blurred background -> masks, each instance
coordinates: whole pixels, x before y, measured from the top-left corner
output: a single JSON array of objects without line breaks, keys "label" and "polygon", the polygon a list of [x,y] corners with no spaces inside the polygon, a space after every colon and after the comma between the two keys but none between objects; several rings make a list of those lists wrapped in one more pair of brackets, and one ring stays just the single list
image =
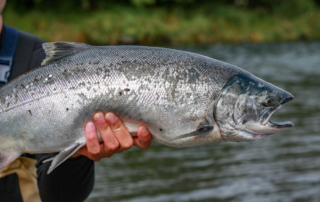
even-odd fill
[{"label": "blurred background", "polygon": [[247,42],[271,42],[320,39],[320,0],[198,0],[69,0],[57,1],[35,0],[8,0],[4,15],[4,20],[7,25],[30,32],[47,41],[70,41],[83,42],[98,45],[134,44],[145,45],[167,45],[190,44],[210,44],[218,42],[236,43]]},{"label": "blurred background", "polygon": [[296,126],[292,129],[259,141],[238,143],[223,142],[188,148],[172,148],[155,143],[147,150],[134,149],[96,163],[96,184],[87,202],[112,201],[153,202],[182,201],[247,202],[320,202],[320,194],[320,48],[320,9],[320,0],[187,0],[94,0],[72,0],[56,1],[34,0],[9,0],[3,14],[5,24],[34,34],[47,41],[71,41],[82,42],[98,45],[116,45],[129,44],[168,47],[198,53],[234,64],[273,84],[291,92],[295,97],[294,102],[288,104],[273,116],[272,121],[292,121]]}]

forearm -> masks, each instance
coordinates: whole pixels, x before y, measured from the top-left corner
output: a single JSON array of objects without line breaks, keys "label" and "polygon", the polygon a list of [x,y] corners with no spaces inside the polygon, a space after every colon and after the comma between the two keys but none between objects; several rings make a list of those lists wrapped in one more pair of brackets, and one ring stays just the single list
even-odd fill
[{"label": "forearm", "polygon": [[72,160],[68,160],[63,163],[55,169],[49,174],[47,174],[47,169],[48,171],[51,161],[43,164],[41,162],[46,159],[54,155],[55,154],[36,154],[37,164],[38,184],[41,200],[45,202],[50,201],[58,201],[62,202],[67,201],[84,201],[88,197],[91,192],[93,188],[94,182],[94,162],[86,157],[82,156]]}]

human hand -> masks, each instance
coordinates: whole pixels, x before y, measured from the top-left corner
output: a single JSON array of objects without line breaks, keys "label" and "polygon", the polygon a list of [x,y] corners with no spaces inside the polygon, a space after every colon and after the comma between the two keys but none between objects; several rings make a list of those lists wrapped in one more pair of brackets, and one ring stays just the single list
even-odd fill
[{"label": "human hand", "polygon": [[[137,136],[132,137],[123,122],[111,112],[105,114],[105,116],[102,112],[98,112],[93,116],[94,122],[88,122],[85,127],[85,132],[86,140],[87,144],[70,157],[71,159],[79,157],[81,155],[87,156],[89,158],[95,161],[99,161],[103,158],[110,157],[116,153],[120,153],[130,148],[134,145],[142,149],[147,149],[150,145],[152,140],[152,136],[145,126],[140,126],[137,132]],[[98,129],[103,142],[99,142],[98,138],[97,129]]]}]

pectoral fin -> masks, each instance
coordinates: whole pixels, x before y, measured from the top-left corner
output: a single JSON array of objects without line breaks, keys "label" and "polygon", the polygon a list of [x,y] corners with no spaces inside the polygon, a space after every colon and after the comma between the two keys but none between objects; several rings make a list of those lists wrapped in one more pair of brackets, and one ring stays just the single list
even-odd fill
[{"label": "pectoral fin", "polygon": [[14,152],[0,151],[0,170],[7,166],[9,164],[21,155],[22,154]]},{"label": "pectoral fin", "polygon": [[58,166],[66,160],[78,150],[85,145],[85,141],[80,141],[82,142],[77,142],[61,151],[58,155],[55,156],[45,160],[42,163],[47,162],[52,160],[52,162],[47,173],[48,175],[51,172]]},{"label": "pectoral fin", "polygon": [[170,141],[173,141],[179,139],[190,137],[199,136],[206,135],[207,133],[212,131],[213,130],[213,126],[203,126],[199,128],[196,131],[189,133],[181,135],[178,136],[170,139]]}]

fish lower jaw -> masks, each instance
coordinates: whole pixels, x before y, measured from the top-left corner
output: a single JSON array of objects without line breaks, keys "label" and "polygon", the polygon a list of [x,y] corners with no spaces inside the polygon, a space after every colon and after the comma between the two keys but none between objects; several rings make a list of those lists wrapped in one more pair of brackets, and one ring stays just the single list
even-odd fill
[{"label": "fish lower jaw", "polygon": [[273,134],[256,134],[245,131],[239,131],[239,134],[247,140],[245,141],[251,141],[261,139],[263,139]]},{"label": "fish lower jaw", "polygon": [[289,121],[279,122],[268,121],[266,125],[270,126],[269,127],[285,130],[293,127],[294,125],[293,123]]},{"label": "fish lower jaw", "polygon": [[288,121],[280,122],[275,122],[269,121],[265,124],[261,124],[260,122],[251,122],[246,124],[241,131],[244,131],[259,138],[261,135],[262,137],[266,136],[284,131],[289,129],[293,127],[294,126],[292,122]]}]

